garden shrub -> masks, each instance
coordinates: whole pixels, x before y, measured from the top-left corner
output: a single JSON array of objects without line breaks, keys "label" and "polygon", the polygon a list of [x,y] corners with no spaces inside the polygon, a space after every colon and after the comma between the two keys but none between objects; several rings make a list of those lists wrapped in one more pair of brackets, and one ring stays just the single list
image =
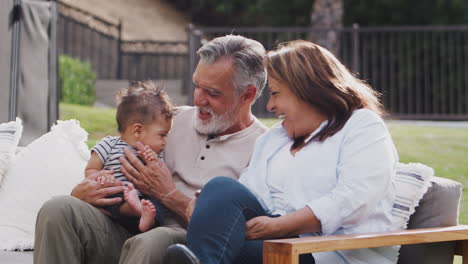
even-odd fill
[{"label": "garden shrub", "polygon": [[60,95],[60,101],[66,103],[84,105],[93,105],[96,99],[95,84],[96,74],[92,71],[92,66],[90,62],[83,62],[78,59],[75,59],[65,55],[59,55],[59,70],[60,86],[61,90]]}]

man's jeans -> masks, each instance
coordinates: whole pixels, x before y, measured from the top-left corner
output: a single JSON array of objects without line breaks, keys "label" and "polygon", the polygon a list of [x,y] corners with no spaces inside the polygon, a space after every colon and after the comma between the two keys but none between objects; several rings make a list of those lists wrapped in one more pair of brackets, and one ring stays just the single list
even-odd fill
[{"label": "man's jeans", "polygon": [[[265,216],[276,217],[267,214],[260,204],[256,197],[244,186],[235,180],[227,177],[217,177],[208,182],[200,193],[188,228],[187,239],[187,245],[200,260],[203,264],[226,263],[242,263],[246,264],[255,263],[262,263],[262,252],[263,240],[245,240],[246,222],[251,219],[258,216]],[[314,263],[313,259],[311,254],[300,255],[300,263]]]}]

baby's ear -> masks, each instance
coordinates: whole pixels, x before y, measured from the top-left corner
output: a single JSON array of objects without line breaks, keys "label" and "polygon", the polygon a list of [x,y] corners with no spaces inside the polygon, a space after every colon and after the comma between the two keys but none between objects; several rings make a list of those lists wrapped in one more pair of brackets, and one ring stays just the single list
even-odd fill
[{"label": "baby's ear", "polygon": [[137,138],[139,138],[140,137],[142,133],[144,128],[142,124],[140,123],[135,123],[131,126],[132,134]]}]

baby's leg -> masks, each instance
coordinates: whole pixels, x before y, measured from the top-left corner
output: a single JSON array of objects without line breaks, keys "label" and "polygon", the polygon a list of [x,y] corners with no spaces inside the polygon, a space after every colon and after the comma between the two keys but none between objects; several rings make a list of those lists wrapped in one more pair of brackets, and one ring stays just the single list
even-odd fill
[{"label": "baby's leg", "polygon": [[156,210],[153,204],[148,200],[141,200],[142,211],[139,225],[139,229],[141,232],[145,232],[152,228],[154,226],[155,222]]},{"label": "baby's leg", "polygon": [[128,186],[129,187],[124,190],[124,198],[125,202],[120,208],[120,213],[123,215],[132,216],[136,216],[138,217],[142,215],[142,205],[139,198],[136,190],[134,189],[133,184],[129,183],[128,182]]}]

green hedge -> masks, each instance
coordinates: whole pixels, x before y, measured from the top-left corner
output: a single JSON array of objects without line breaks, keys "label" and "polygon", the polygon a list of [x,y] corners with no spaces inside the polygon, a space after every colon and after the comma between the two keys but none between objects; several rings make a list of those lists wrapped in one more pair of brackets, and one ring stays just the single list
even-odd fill
[{"label": "green hedge", "polygon": [[59,55],[59,71],[61,92],[60,95],[60,102],[83,105],[93,105],[96,99],[95,88],[95,83],[96,75],[92,69],[91,63],[87,62],[83,62],[78,59],[75,59],[65,55]]}]

